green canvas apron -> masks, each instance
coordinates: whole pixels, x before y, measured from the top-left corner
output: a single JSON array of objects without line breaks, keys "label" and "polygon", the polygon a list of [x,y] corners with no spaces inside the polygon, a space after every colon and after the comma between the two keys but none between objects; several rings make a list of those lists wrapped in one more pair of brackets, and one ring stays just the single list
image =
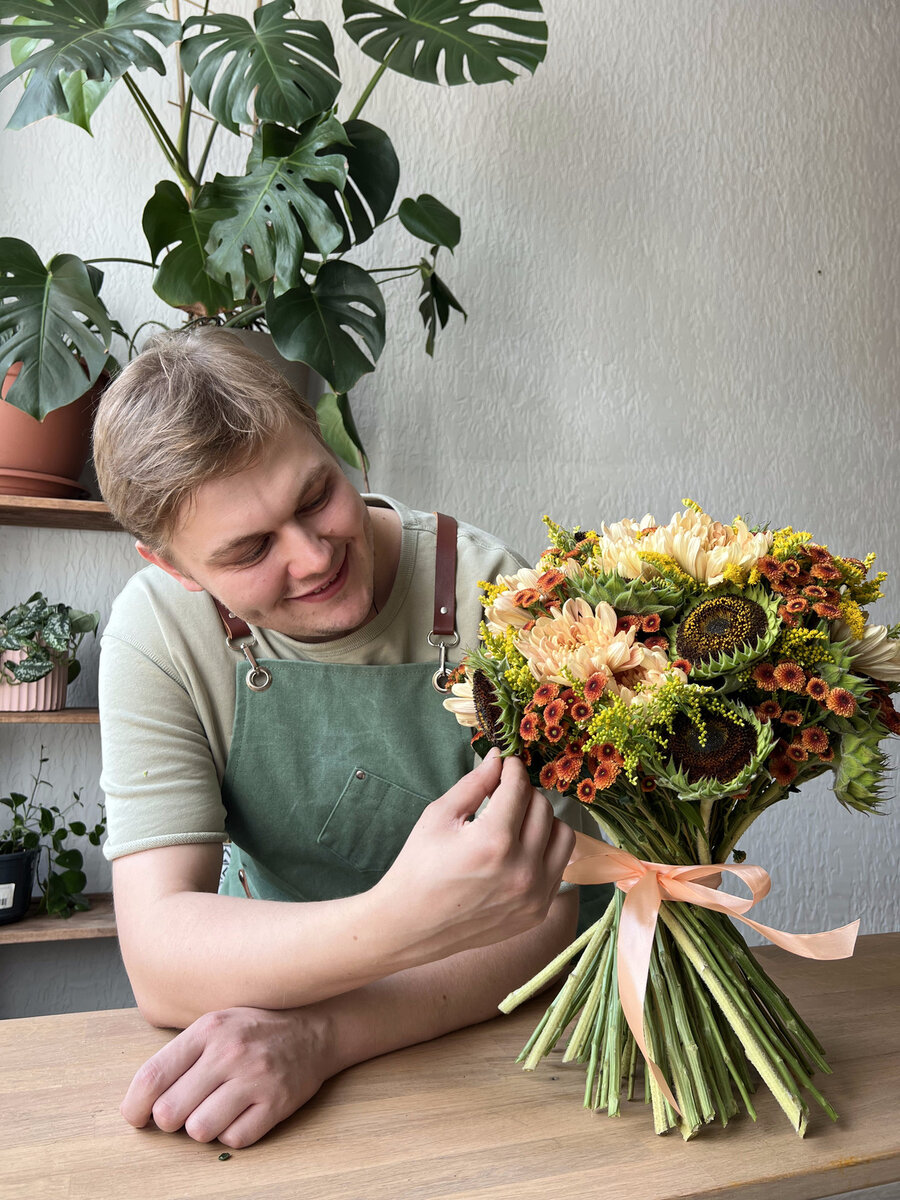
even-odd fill
[{"label": "green canvas apron", "polygon": [[[238,639],[253,636],[245,625],[246,634],[233,635],[228,645],[244,652],[250,664],[236,663],[236,702],[231,744],[222,791],[232,855],[220,889],[225,894],[273,900],[312,901],[339,898],[369,889],[388,871],[426,805],[446,792],[475,764],[469,733],[448,716],[434,682],[438,662],[362,665],[255,659]],[[580,926],[601,913],[610,890],[583,888]],[[452,591],[444,629],[432,642],[444,665],[447,621],[454,640]],[[259,691],[247,685],[271,677]],[[435,630],[442,619],[435,599]],[[602,902],[588,900],[601,890]],[[229,633],[243,624],[232,620]],[[248,889],[238,878],[242,870]]]}]

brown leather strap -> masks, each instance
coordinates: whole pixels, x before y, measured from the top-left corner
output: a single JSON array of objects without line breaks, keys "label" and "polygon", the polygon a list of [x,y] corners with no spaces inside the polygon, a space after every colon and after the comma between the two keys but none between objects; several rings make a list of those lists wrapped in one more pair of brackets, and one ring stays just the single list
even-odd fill
[{"label": "brown leather strap", "polygon": [[457,522],[455,518],[436,512],[437,527],[434,603],[434,612],[432,634],[433,638],[452,638],[455,634],[456,619],[455,615],[456,603],[455,599],[457,544]]},{"label": "brown leather strap", "polygon": [[217,599],[213,597],[214,603],[224,626],[228,639],[239,639],[252,638],[252,633],[247,623],[232,613]]}]

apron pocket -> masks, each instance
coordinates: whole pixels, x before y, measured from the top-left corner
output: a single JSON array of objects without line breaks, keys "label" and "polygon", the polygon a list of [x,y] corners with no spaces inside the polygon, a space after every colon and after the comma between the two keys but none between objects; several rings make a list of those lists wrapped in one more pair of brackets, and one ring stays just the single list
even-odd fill
[{"label": "apron pocket", "polygon": [[394,862],[415,823],[430,800],[376,775],[362,767],[355,767],[317,838],[317,844],[326,847],[356,870],[384,873]]}]

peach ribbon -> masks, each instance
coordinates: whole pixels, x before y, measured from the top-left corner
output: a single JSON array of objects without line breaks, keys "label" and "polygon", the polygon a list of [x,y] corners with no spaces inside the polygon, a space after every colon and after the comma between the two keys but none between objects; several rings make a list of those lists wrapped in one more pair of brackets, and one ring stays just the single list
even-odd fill
[{"label": "peach ribbon", "polygon": [[[809,935],[794,934],[771,928],[742,916],[771,890],[771,878],[763,868],[753,865],[700,864],[685,866],[674,866],[644,860],[581,833],[576,833],[576,845],[563,879],[580,884],[615,883],[626,895],[621,914],[617,945],[617,975],[620,1003],[633,1036],[665,1097],[677,1113],[681,1114],[662,1072],[651,1056],[643,1034],[643,1012],[651,950],[661,901],[687,902],[721,912],[744,922],[779,947],[802,957],[823,960],[851,957],[859,926],[858,920],[837,929]],[[716,892],[724,870],[742,880],[751,892],[750,900]]]}]

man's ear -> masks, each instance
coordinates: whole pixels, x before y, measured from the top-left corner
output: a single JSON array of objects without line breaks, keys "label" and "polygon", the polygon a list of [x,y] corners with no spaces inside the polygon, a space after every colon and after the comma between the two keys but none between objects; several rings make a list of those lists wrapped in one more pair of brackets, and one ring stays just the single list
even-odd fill
[{"label": "man's ear", "polygon": [[160,568],[174,578],[186,589],[193,592],[200,592],[205,590],[202,586],[184,574],[173,564],[162,557],[141,541],[135,543],[138,554],[148,562]]}]

